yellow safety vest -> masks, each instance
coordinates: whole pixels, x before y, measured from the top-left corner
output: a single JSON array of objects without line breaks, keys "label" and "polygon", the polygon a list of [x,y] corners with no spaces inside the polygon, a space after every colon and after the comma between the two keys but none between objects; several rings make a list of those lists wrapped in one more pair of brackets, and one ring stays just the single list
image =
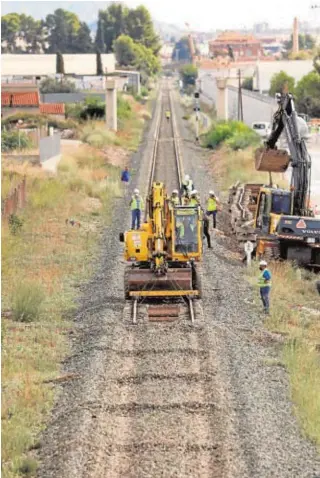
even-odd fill
[{"label": "yellow safety vest", "polygon": [[189,206],[198,206],[199,204],[198,200],[195,198],[191,198],[189,202]]},{"label": "yellow safety vest", "polygon": [[170,118],[171,114],[170,111],[166,111],[166,117],[169,118]]},{"label": "yellow safety vest", "polygon": [[210,197],[207,202],[207,211],[216,211],[217,209],[217,203],[216,198],[214,198]]},{"label": "yellow safety vest", "polygon": [[179,205],[180,203],[179,197],[177,196],[175,197],[171,197],[170,200],[173,205]]},{"label": "yellow safety vest", "polygon": [[138,197],[133,196],[131,202],[131,210],[138,210],[136,209],[142,210],[143,208],[143,201],[141,197],[140,196]]},{"label": "yellow safety vest", "polygon": [[258,278],[258,285],[260,288],[265,287],[271,287],[272,283],[271,279],[266,283],[264,278],[263,275],[265,271],[269,272],[269,273],[271,277],[270,271],[267,270],[269,269],[264,269],[260,274]]}]

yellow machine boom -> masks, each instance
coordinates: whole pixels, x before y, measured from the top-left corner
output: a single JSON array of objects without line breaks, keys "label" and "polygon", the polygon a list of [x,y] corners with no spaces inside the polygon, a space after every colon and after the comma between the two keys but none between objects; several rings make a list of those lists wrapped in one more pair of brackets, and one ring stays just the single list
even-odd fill
[{"label": "yellow machine boom", "polygon": [[139,230],[132,230],[120,235],[120,240],[125,243],[124,258],[131,264],[126,267],[125,276],[125,297],[144,297],[189,296],[200,297],[199,275],[195,264],[202,259],[202,213],[199,207],[181,206],[170,207],[163,182],[154,182],[152,191],[147,201],[148,212],[146,221]]}]

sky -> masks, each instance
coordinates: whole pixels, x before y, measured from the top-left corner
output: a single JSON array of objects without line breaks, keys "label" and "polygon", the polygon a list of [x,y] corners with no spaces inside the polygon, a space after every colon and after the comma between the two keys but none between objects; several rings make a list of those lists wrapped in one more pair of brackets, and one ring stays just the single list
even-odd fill
[{"label": "sky", "polygon": [[[302,21],[310,21],[320,27],[320,0],[224,0],[219,2],[214,0],[160,0],[128,0],[124,2],[131,8],[143,3],[149,9],[154,19],[179,26],[184,27],[185,22],[189,23],[191,30],[206,31],[221,29],[232,29],[250,27],[255,23],[268,22],[271,27],[279,27],[286,28],[291,27],[295,15]],[[64,8],[70,10],[79,15],[80,19],[89,23],[96,21],[98,10],[106,8],[107,1],[35,1],[9,1],[1,0],[1,15],[13,12],[30,14],[35,18],[42,18],[57,8]],[[311,9],[311,5],[318,5],[319,9]]]}]

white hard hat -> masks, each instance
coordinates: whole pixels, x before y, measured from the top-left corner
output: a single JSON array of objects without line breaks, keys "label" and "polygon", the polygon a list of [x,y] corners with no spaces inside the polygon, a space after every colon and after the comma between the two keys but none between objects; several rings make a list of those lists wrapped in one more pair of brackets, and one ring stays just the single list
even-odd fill
[{"label": "white hard hat", "polygon": [[261,260],[259,264],[261,266],[267,266],[267,262],[265,260]]},{"label": "white hard hat", "polygon": [[190,176],[189,175],[185,175],[185,180],[189,180],[190,178]]},{"label": "white hard hat", "polygon": [[172,194],[178,194],[178,189],[177,191],[176,189],[172,191]]},{"label": "white hard hat", "polygon": [[134,194],[139,194],[139,190],[138,189],[134,189]]},{"label": "white hard hat", "polygon": [[209,191],[209,195],[215,195],[214,191],[210,190],[212,191]]},{"label": "white hard hat", "polygon": [[191,195],[196,195],[197,194],[197,190],[193,190],[191,193]]}]

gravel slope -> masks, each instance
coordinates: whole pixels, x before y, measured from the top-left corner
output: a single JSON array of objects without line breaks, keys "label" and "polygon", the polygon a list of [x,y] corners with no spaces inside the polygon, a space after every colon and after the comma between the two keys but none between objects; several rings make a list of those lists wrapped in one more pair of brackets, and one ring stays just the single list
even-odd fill
[{"label": "gravel slope", "polygon": [[[248,286],[242,277],[240,265],[227,258],[227,250],[220,241],[213,241],[213,250],[206,251],[204,261],[204,284],[203,305],[206,323],[211,330],[208,339],[217,352],[219,367],[225,386],[228,391],[230,414],[234,414],[234,422],[241,444],[242,454],[246,463],[248,476],[266,477],[320,477],[320,460],[314,447],[303,438],[298,427],[289,398],[289,386],[287,374],[281,366],[267,366],[265,360],[278,357],[277,345],[263,329],[263,317],[251,305],[255,291]],[[210,174],[206,157],[197,146],[184,140],[183,157],[186,172],[192,176],[203,201],[211,188],[215,189],[215,185]],[[186,140],[194,140],[182,119],[183,112],[175,94],[176,104],[176,114],[182,137]],[[223,229],[224,224],[219,223],[218,215],[218,228]],[[213,293],[214,286],[221,289]]]},{"label": "gravel slope", "polygon": [[[106,230],[94,278],[83,288],[75,323],[73,354],[65,363],[66,372],[79,374],[79,378],[64,385],[54,410],[51,423],[42,440],[40,477],[71,478],[127,478],[186,477],[315,478],[320,471],[314,448],[301,438],[288,398],[287,378],[283,368],[264,366],[265,359],[277,353],[263,331],[261,319],[250,303],[252,292],[242,279],[240,267],[224,259],[225,248],[215,242],[213,252],[205,252],[203,317],[193,329],[184,318],[173,324],[141,324],[136,327],[127,326],[123,319],[123,279],[122,246],[118,242],[118,233],[129,225],[129,214],[123,214],[126,206],[122,199],[116,204],[112,226]],[[189,141],[183,148],[185,171],[193,175],[198,190],[204,193],[211,186],[204,159]],[[152,149],[152,141],[147,141],[141,151],[133,157],[132,167],[139,170],[134,186],[144,186]],[[167,151],[160,150],[163,163],[160,170],[164,176],[156,179],[172,180],[172,165]],[[177,120],[183,136],[188,137],[181,120],[182,112],[177,104]],[[154,120],[148,138],[154,136]],[[176,187],[172,181],[169,188]]]}]

